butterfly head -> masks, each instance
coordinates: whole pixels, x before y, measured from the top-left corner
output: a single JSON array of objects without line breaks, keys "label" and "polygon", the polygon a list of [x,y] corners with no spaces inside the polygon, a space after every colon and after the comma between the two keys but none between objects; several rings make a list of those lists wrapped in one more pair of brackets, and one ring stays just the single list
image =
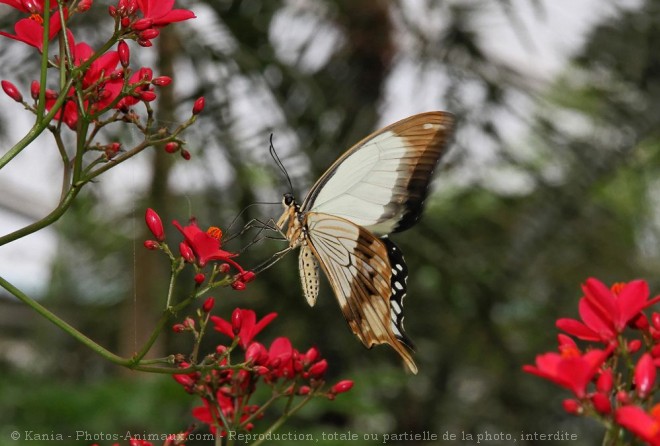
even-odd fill
[{"label": "butterfly head", "polygon": [[286,193],[283,195],[283,199],[282,201],[283,205],[285,208],[289,208],[291,205],[295,205],[295,201],[292,193]]}]

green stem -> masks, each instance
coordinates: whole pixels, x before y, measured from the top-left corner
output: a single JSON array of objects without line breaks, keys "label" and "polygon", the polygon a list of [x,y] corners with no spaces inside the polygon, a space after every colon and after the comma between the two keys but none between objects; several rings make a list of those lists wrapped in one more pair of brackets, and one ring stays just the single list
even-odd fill
[{"label": "green stem", "polygon": [[0,285],[24,303],[29,306],[42,316],[51,322],[83,344],[103,357],[114,363],[121,363],[124,359],[104,348],[86,336],[64,321],[40,304],[25,294],[2,277],[0,277]]},{"label": "green stem", "polygon": [[196,365],[202,339],[203,339],[210,315],[210,313],[206,313],[206,317],[204,319],[201,323],[200,329],[194,344],[193,350],[191,354],[191,362]]},{"label": "green stem", "polygon": [[60,218],[71,205],[82,187],[82,184],[72,186],[64,196],[60,204],[50,213],[45,217],[31,224],[6,235],[0,237],[0,246],[24,237],[52,224]]},{"label": "green stem", "polygon": [[45,97],[47,78],[47,71],[49,62],[48,59],[49,35],[50,31],[49,29],[50,13],[50,0],[45,0],[44,5],[44,30],[42,48],[42,55],[40,71],[40,87],[38,104],[37,105],[36,124],[40,123],[44,113],[46,104]]},{"label": "green stem", "polygon": [[153,360],[137,361],[133,358],[123,358],[111,352],[80,332],[46,308],[25,294],[9,282],[0,276],[0,286],[16,297],[52,323],[95,352],[112,363],[138,371],[166,374],[190,373],[208,369],[216,368],[216,365],[204,366],[194,366],[184,369],[173,367],[165,367],[153,365],[159,363],[169,363],[169,358]]}]

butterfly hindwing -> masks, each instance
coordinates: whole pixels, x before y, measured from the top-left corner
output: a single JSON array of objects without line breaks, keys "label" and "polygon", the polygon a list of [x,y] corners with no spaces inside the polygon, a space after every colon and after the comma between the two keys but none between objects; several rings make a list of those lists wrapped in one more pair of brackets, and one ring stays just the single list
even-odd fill
[{"label": "butterfly hindwing", "polygon": [[405,333],[403,323],[404,318],[403,309],[403,302],[407,292],[407,287],[408,269],[401,251],[396,244],[386,237],[380,238],[386,247],[391,270],[390,289],[391,287],[390,306],[392,329],[397,339],[406,345],[410,350],[414,350],[414,346],[412,342]]},{"label": "butterfly hindwing", "polygon": [[[393,292],[392,288],[393,276],[390,258],[398,258],[404,266],[402,257],[391,253],[390,245],[359,226],[345,219],[326,214],[311,212],[305,214],[308,245],[318,259],[338,300],[341,310],[353,332],[369,348],[376,344],[389,344],[401,355],[410,369],[416,373],[417,369],[411,355],[410,342],[403,331],[402,298],[403,294],[395,292],[392,305]],[[397,275],[400,279],[405,285],[405,275]],[[393,305],[398,305],[398,312],[393,312]]]},{"label": "butterfly hindwing", "polygon": [[421,214],[433,170],[446,148],[451,138],[454,120],[451,114],[443,112],[428,112],[409,117],[372,134],[351,148],[331,166],[312,188],[302,205],[301,210],[330,214],[346,219],[379,236],[407,229],[417,221]]}]

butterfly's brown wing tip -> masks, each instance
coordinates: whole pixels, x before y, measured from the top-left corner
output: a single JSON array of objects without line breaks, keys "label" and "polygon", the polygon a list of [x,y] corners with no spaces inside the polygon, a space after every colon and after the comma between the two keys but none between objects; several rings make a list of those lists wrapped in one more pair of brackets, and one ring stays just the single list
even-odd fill
[{"label": "butterfly's brown wing tip", "polygon": [[418,370],[417,366],[412,356],[412,351],[404,344],[400,342],[396,342],[396,344],[390,344],[393,348],[402,358],[405,365],[409,371],[413,374],[417,374]]}]

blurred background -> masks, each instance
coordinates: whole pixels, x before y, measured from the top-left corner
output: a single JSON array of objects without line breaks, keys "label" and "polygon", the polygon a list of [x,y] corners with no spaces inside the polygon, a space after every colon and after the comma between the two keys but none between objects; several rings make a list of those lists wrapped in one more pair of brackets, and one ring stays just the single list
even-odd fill
[{"label": "blurred background", "polygon": [[[570,394],[520,370],[538,354],[556,348],[555,318],[576,315],[581,282],[592,275],[608,283],[645,277],[658,292],[660,201],[657,178],[660,167],[660,1],[656,0],[500,0],[180,1],[176,5],[194,10],[198,19],[165,28],[152,49],[132,46],[132,67],[151,66],[157,74],[174,76],[173,86],[161,89],[156,104],[158,121],[172,127],[188,118],[194,99],[206,96],[206,110],[186,133],[190,162],[154,149],[106,174],[84,192],[69,213],[50,229],[0,248],[0,274],[109,349],[128,357],[151,329],[164,303],[169,267],[163,256],[143,250],[145,207],[155,208],[166,223],[195,216],[202,226],[227,227],[244,207],[255,202],[278,202],[249,208],[236,222],[229,233],[253,218],[277,218],[287,183],[268,154],[270,132],[301,200],[308,187],[344,150],[377,128],[418,112],[444,109],[457,115],[456,141],[437,174],[424,217],[416,227],[393,238],[405,253],[410,272],[405,328],[417,347],[418,376],[406,375],[396,354],[385,345],[366,352],[348,328],[326,283],[315,309],[308,308],[299,286],[296,255],[289,255],[241,292],[217,290],[215,313],[227,317],[235,306],[280,314],[261,336],[263,342],[287,334],[301,351],[316,344],[330,363],[329,380],[355,379],[355,389],[332,402],[314,401],[283,428],[283,432],[430,433],[477,433],[566,432],[578,434],[577,445],[600,442],[604,430],[594,423],[564,414],[560,402]],[[0,297],[0,437],[3,443],[13,429],[41,432],[178,432],[194,422],[189,410],[199,403],[169,377],[131,373],[107,363],[1,290]],[[46,134],[0,172],[0,229],[6,234],[47,214],[57,201],[61,180],[57,149]],[[37,58],[20,43],[0,42],[0,78],[14,82],[25,94],[37,73]],[[92,9],[72,24],[77,38],[98,47],[113,27],[104,1],[96,1]],[[0,136],[4,152],[24,135],[33,117],[3,95],[0,99]],[[240,262],[250,268],[283,247],[279,241],[264,241],[241,253]],[[189,340],[166,332],[154,351],[158,355],[187,351]],[[0,30],[11,30],[16,17],[11,9],[0,4]],[[130,146],[138,137],[117,128],[104,136]],[[255,237],[253,232],[224,246],[237,252]],[[225,338],[211,335],[206,351]]]}]

